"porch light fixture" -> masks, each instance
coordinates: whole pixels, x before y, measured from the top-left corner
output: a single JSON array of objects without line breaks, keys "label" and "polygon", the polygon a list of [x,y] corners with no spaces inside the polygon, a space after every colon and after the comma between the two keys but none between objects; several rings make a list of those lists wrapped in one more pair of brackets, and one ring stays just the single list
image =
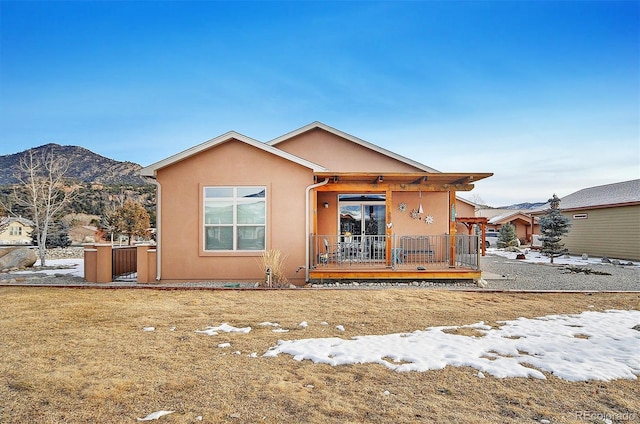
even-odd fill
[{"label": "porch light fixture", "polygon": [[[423,207],[421,203],[421,199],[419,205],[418,210],[418,214],[422,214],[424,212]],[[420,190],[419,194],[420,200],[422,197],[421,192]]]},{"label": "porch light fixture", "polygon": [[329,207],[329,203],[328,202],[324,202],[323,206],[325,207],[323,208],[328,208]]}]

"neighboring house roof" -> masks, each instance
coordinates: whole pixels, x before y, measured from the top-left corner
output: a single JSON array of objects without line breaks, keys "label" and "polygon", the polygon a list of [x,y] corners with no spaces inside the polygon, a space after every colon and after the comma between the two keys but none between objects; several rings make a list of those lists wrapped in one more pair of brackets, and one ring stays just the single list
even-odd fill
[{"label": "neighboring house roof", "polygon": [[460,201],[474,207],[474,208],[478,208],[479,205],[473,202],[463,198],[459,196],[456,196],[456,200]]},{"label": "neighboring house roof", "polygon": [[481,217],[493,218],[497,216],[503,216],[520,213],[526,214],[529,212],[524,210],[516,209],[511,209],[489,208],[480,209],[476,210],[476,216]]},{"label": "neighboring house roof", "polygon": [[278,156],[307,168],[311,169],[315,172],[326,171],[326,168],[261,142],[233,131],[224,134],[195,146],[172,156],[143,168],[139,171],[142,176],[155,177],[157,170],[161,169],[188,158],[194,155],[218,145],[234,140],[242,142],[271,154]]},{"label": "neighboring house roof", "polygon": [[[531,215],[520,211],[511,211],[513,212],[494,216],[488,220],[488,224],[493,225],[498,225],[503,224],[514,221],[514,220],[519,219],[523,221],[530,222],[531,218]],[[534,219],[537,221],[537,218]]]},{"label": "neighboring house roof", "polygon": [[284,141],[304,133],[318,128],[343,138],[359,145],[407,164],[423,171],[436,173],[440,171],[385,149],[363,140],[359,138],[329,126],[319,121],[315,121],[307,125],[269,141],[267,144],[271,146],[275,146]]},{"label": "neighboring house roof", "polygon": [[[564,210],[608,207],[632,204],[640,204],[640,179],[586,188],[573,193],[561,198],[560,205],[560,210]],[[546,211],[550,205],[547,203],[535,212]]]},{"label": "neighboring house roof", "polygon": [[18,222],[23,225],[26,226],[33,227],[35,224],[30,220],[25,218],[19,217],[2,217],[4,218],[0,219],[0,224],[5,224],[14,222]]}]

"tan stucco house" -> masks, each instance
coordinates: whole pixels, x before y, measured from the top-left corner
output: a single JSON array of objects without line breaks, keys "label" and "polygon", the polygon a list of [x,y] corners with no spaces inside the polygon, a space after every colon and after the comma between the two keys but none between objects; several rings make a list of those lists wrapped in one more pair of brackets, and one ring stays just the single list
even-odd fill
[{"label": "tan stucco house", "polygon": [[443,173],[319,122],[315,122],[265,143],[235,132],[229,132],[141,169],[142,176],[153,179],[157,185],[157,279],[176,281],[214,280],[227,281],[258,281],[265,277],[258,260],[266,249],[277,249],[287,256],[285,274],[295,285],[302,285],[309,280],[373,279],[480,279],[478,237],[475,231],[461,231],[467,224],[459,209],[471,220],[475,219],[472,208],[455,200],[457,191],[470,191],[476,181],[489,177],[491,173]]},{"label": "tan stucco house", "polygon": [[0,244],[5,245],[28,245],[32,244],[31,235],[34,225],[33,221],[20,217],[0,217],[0,227],[4,228],[6,226],[5,230],[0,233]]},{"label": "tan stucco house", "polygon": [[[640,179],[586,188],[573,193],[561,198],[560,207],[561,213],[570,220],[571,226],[569,233],[562,240],[570,254],[579,255],[585,253],[591,256],[631,260],[640,260]],[[533,214],[539,216],[544,214],[549,205],[547,204]]]},{"label": "tan stucco house", "polygon": [[483,217],[487,218],[487,231],[493,231],[498,232],[502,226],[508,223],[512,224],[515,228],[516,234],[522,245],[531,243],[534,234],[539,234],[538,218],[530,214],[528,210],[495,208],[480,208],[474,213],[478,217]]}]

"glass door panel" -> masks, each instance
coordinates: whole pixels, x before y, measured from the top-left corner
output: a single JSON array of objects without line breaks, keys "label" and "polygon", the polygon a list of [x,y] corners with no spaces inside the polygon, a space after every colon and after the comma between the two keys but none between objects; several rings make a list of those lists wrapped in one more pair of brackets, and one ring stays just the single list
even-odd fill
[{"label": "glass door panel", "polygon": [[362,206],[359,204],[341,204],[339,209],[340,215],[340,234],[344,236],[347,235],[360,235],[362,231]]},{"label": "glass door panel", "polygon": [[350,260],[363,261],[384,261],[386,253],[386,240],[385,236],[386,218],[386,208],[384,203],[368,201],[351,201],[339,203],[339,219],[340,241],[343,256]]},{"label": "glass door panel", "polygon": [[363,213],[365,218],[364,235],[369,235],[373,236],[385,234],[386,218],[386,210],[385,205],[374,204],[376,205],[368,204],[363,204]]}]

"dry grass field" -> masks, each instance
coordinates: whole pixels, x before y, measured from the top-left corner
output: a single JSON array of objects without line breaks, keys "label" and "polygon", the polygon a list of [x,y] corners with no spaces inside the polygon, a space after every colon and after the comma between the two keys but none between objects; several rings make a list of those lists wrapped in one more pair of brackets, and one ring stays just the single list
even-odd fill
[{"label": "dry grass field", "polygon": [[[598,415],[640,421],[640,383],[628,380],[571,383],[547,374],[547,380],[515,378],[478,378],[475,369],[448,367],[440,371],[398,373],[376,364],[334,366],[294,361],[289,354],[267,359],[260,356],[279,340],[334,336],[346,338],[359,335],[409,332],[431,326],[468,324],[483,321],[496,326],[496,321],[561,313],[579,313],[587,310],[640,309],[640,294],[505,294],[411,289],[365,290],[186,291],[65,289],[43,288],[0,288],[0,423],[127,423],[159,410],[176,411],[153,422],[172,423],[404,423],[427,422],[495,423],[548,421],[552,423],[599,422]],[[249,334],[222,333],[211,337],[194,331],[226,322],[235,327],[253,327]],[[273,321],[292,331],[281,335],[258,323]],[[345,333],[334,330],[337,324],[345,325]],[[310,323],[306,329],[298,326],[302,320]],[[230,348],[218,348],[224,342],[232,343]],[[152,325],[156,331],[142,331]]]}]

